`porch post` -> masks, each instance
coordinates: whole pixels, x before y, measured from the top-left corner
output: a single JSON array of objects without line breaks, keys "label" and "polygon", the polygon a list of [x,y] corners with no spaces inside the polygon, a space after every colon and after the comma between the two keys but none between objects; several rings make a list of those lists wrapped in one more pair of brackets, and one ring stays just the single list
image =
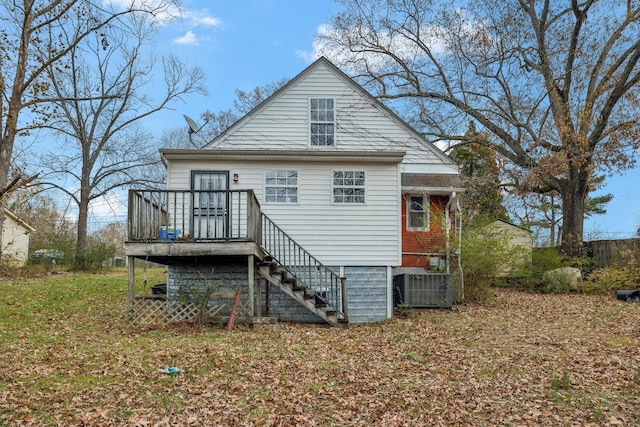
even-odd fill
[{"label": "porch post", "polygon": [[250,317],[254,317],[255,312],[254,309],[255,305],[254,298],[254,287],[255,277],[254,264],[255,260],[254,259],[254,255],[248,255],[248,285],[249,301]]}]

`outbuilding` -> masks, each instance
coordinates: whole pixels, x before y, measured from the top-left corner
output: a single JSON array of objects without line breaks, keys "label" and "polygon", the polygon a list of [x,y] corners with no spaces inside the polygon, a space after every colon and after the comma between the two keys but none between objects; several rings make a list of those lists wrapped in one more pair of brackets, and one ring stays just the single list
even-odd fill
[{"label": "outbuilding", "polygon": [[4,259],[17,264],[23,264],[28,260],[30,234],[36,230],[9,210],[4,209],[5,219],[2,226],[2,255]]}]

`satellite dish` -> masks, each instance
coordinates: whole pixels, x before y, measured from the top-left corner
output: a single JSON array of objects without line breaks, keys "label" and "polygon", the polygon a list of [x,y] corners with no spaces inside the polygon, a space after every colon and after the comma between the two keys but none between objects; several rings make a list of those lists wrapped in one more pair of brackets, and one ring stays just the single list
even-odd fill
[{"label": "satellite dish", "polygon": [[192,141],[192,136],[194,133],[198,133],[208,122],[204,122],[206,123],[201,127],[199,127],[197,123],[187,115],[183,115],[183,116],[189,127],[188,134],[190,143],[196,148],[200,148]]},{"label": "satellite dish", "polygon": [[187,115],[183,115],[183,116],[189,127],[189,133],[196,133],[202,128],[200,127],[199,127],[195,121],[188,116]]}]

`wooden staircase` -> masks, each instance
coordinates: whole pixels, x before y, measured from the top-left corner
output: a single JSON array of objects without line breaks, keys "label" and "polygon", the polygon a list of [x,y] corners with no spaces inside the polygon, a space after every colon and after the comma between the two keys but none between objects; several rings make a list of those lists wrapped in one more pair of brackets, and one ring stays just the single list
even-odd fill
[{"label": "wooden staircase", "polygon": [[308,252],[300,246],[262,212],[262,249],[267,255],[264,261],[258,264],[257,273],[308,310],[327,322],[332,326],[341,326],[348,323],[346,290],[346,279],[338,275],[320,262]]}]

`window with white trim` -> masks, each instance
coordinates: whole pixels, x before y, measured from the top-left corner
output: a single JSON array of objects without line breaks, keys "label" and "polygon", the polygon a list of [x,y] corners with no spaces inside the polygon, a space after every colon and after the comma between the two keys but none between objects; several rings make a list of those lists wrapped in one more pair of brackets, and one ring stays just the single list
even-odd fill
[{"label": "window with white trim", "polygon": [[334,146],[334,141],[335,121],[334,100],[331,98],[310,98],[310,144],[313,146]]},{"label": "window with white trim", "polygon": [[297,203],[298,199],[298,172],[295,170],[267,170],[265,173],[265,203]]},{"label": "window with white trim", "polygon": [[365,171],[333,171],[332,186],[334,203],[350,203],[365,204]]},{"label": "window with white trim", "polygon": [[418,230],[429,230],[429,195],[408,195],[406,200],[407,212],[407,229]]}]

